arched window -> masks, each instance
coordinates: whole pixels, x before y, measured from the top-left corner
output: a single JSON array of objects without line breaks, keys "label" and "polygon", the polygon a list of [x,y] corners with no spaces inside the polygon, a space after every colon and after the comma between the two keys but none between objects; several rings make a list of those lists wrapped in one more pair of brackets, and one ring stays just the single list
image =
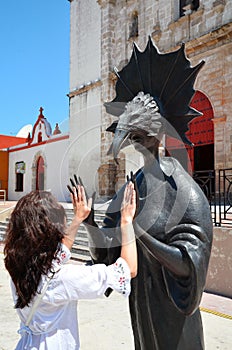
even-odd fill
[{"label": "arched window", "polygon": [[133,38],[138,36],[138,12],[136,11],[135,10],[132,14],[131,22],[130,25],[130,29],[129,38]]},{"label": "arched window", "polygon": [[39,132],[38,135],[38,143],[42,142],[42,132]]}]

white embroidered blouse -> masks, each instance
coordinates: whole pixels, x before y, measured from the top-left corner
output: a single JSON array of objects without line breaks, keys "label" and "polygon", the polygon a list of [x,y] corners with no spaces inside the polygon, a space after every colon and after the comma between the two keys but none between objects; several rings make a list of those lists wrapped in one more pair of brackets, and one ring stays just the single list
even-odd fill
[{"label": "white embroidered blouse", "polygon": [[[130,271],[125,259],[119,258],[114,264],[107,266],[103,264],[98,264],[90,266],[65,263],[70,259],[71,254],[68,248],[62,244],[62,250],[57,257],[53,264],[56,272],[54,276],[50,281],[45,294],[40,302],[28,327],[24,327],[34,300],[29,307],[25,307],[17,310],[21,322],[21,326],[18,332],[22,335],[17,345],[16,350],[28,349],[33,350],[43,350],[47,349],[66,350],[76,350],[80,349],[80,345],[78,329],[77,304],[79,299],[91,299],[103,296],[108,286],[127,297],[130,293]],[[41,291],[46,281],[45,275],[43,276],[38,290]],[[11,284],[14,302],[17,298],[13,281]]]}]

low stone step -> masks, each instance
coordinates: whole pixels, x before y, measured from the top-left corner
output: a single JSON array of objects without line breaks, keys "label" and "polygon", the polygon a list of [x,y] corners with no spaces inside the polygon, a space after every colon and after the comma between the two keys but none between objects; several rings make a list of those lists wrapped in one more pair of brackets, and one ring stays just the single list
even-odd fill
[{"label": "low stone step", "polygon": [[74,245],[81,246],[89,247],[88,246],[88,238],[86,237],[80,237],[78,236],[75,238]]},{"label": "low stone step", "polygon": [[76,256],[75,257],[76,260],[81,259],[81,261],[86,261],[91,260],[91,258],[89,250],[87,246],[74,244],[71,250],[72,257]]},{"label": "low stone step", "polygon": [[5,240],[6,236],[6,231],[8,223],[9,222],[0,222],[0,242],[3,242]]},{"label": "low stone step", "polygon": [[76,237],[83,238],[87,238],[88,234],[87,235],[87,231],[82,230],[78,230],[77,235],[76,233]]},{"label": "low stone step", "polygon": [[[100,218],[95,218],[95,222],[100,226],[102,226],[103,220]],[[71,219],[67,219],[67,224],[70,225],[72,221],[73,217],[69,218]],[[84,224],[81,225],[84,226]]]},{"label": "low stone step", "polygon": [[77,261],[81,263],[85,263],[85,265],[92,265],[92,263],[91,258],[86,256],[87,255],[83,255],[79,253],[73,252],[71,252],[71,259]]},{"label": "low stone step", "polygon": [[88,256],[89,255],[90,255],[88,246],[84,245],[76,244],[75,241],[71,249],[71,250],[75,250],[76,252],[81,251],[83,254]]}]

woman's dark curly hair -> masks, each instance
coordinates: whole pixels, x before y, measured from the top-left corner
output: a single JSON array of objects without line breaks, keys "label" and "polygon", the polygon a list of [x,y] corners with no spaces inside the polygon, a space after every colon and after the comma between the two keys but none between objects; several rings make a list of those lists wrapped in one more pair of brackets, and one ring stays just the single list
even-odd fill
[{"label": "woman's dark curly hair", "polygon": [[61,241],[64,236],[66,217],[63,206],[59,204],[52,194],[46,191],[33,191],[20,199],[12,213],[8,226],[4,249],[5,259],[4,257],[5,266],[9,273],[15,286],[17,295],[17,300],[15,308],[22,308],[28,305],[36,293],[42,274],[47,275],[52,266],[52,262],[61,248]]}]

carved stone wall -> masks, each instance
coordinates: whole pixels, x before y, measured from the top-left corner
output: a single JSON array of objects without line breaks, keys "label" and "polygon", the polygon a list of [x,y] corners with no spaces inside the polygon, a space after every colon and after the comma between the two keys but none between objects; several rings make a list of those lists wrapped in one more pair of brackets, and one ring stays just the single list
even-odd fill
[{"label": "carved stone wall", "polygon": [[[71,62],[72,71],[77,78],[71,79],[71,89],[81,83],[78,77],[85,76],[85,72],[78,72],[78,67],[77,63],[80,35],[83,35],[82,46],[88,58],[89,34],[87,45],[84,45],[85,32],[81,26],[79,34],[77,30],[81,18],[85,18],[85,23],[91,22],[88,30],[88,25],[85,30],[89,33],[93,30],[94,12],[89,10],[82,14],[82,9],[92,7],[96,10],[97,5],[101,15],[100,27],[100,49],[96,50],[95,55],[100,55],[97,59],[93,57],[93,62],[100,62],[100,77],[94,76],[94,79],[99,78],[98,86],[101,90],[101,121],[100,136],[101,144],[99,169],[102,165],[111,167],[112,158],[106,155],[112,140],[111,133],[106,132],[106,128],[110,125],[113,119],[110,115],[106,114],[103,103],[114,98],[116,77],[113,71],[114,65],[120,70],[128,61],[132,52],[132,45],[134,40],[143,51],[150,34],[160,52],[169,52],[177,49],[183,41],[186,45],[186,52],[193,66],[203,59],[206,63],[196,81],[195,88],[201,91],[209,98],[214,110],[215,144],[215,168],[232,167],[232,118],[231,114],[232,68],[232,0],[208,0],[200,1],[200,7],[195,11],[187,10],[184,16],[180,16],[179,1],[175,0],[168,1],[164,0],[157,1],[151,0],[91,0],[74,0],[70,2],[71,8],[71,35]],[[99,176],[99,193],[108,193],[104,183]],[[77,116],[71,102],[70,120],[74,120]],[[136,30],[133,37],[131,30],[136,13]],[[116,166],[115,171],[115,184],[118,170]],[[70,91],[70,98],[75,99],[71,95],[72,91]],[[88,19],[88,12],[92,15]],[[77,89],[78,94],[83,92]],[[82,131],[76,129],[77,133]],[[120,171],[122,177],[124,173]],[[99,20],[97,24],[99,29]],[[95,42],[91,43],[96,46]]]},{"label": "carved stone wall", "polygon": [[[97,1],[101,7],[102,24],[101,31],[102,44],[101,48],[102,52],[101,70],[102,74],[102,102],[111,100],[114,96],[114,86],[116,78],[113,72],[114,65],[120,70],[128,61],[131,55],[134,40],[143,51],[149,35],[151,35],[154,42],[161,52],[169,52],[177,49],[183,41],[186,45],[186,52],[193,66],[203,59],[206,63],[200,73],[195,85],[195,88],[203,92],[209,99],[214,109],[215,145],[215,168],[230,167],[232,163],[231,149],[232,145],[232,118],[231,114],[232,68],[231,62],[232,58],[232,2],[227,0],[221,1],[201,1],[198,10],[186,12],[185,16],[180,17],[179,10],[179,1],[157,1],[145,0],[111,1]],[[106,114],[103,106],[102,113],[101,154],[102,164],[107,159],[106,154],[112,139],[112,135],[104,131],[111,124],[112,118]],[[138,35],[131,37],[131,23],[134,12],[138,17]]]}]

